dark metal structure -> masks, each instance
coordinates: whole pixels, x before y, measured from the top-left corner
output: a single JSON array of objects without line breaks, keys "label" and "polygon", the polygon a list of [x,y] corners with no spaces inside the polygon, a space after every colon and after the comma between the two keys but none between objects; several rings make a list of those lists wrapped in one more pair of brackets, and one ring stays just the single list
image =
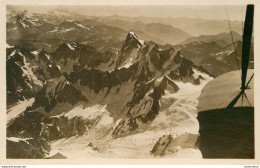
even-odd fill
[{"label": "dark metal structure", "polygon": [[199,147],[204,158],[254,158],[255,154],[254,127],[254,90],[253,79],[254,75],[253,70],[248,70],[249,59],[253,27],[254,5],[247,5],[246,17],[245,19],[243,36],[242,57],[242,68],[241,66],[242,74],[239,70],[226,73],[209,82],[202,91],[199,101],[198,112],[198,119],[200,126],[200,132]]}]

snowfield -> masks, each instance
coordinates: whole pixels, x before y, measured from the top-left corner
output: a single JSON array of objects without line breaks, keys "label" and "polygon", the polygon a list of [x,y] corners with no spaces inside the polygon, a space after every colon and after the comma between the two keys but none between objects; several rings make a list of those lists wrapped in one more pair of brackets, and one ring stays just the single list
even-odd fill
[{"label": "snowfield", "polygon": [[99,116],[104,115],[102,114],[107,113],[106,106],[107,105],[96,105],[94,106],[88,107],[84,109],[83,110],[83,106],[78,106],[74,108],[65,114],[69,119],[75,117],[75,116],[82,117],[88,119],[94,119],[98,117]]},{"label": "snowfield", "polygon": [[[52,150],[51,154],[61,153],[61,154],[70,159],[102,158],[154,158],[155,156],[151,155],[150,152],[158,139],[164,135],[170,135],[174,138],[186,133],[198,134],[199,128],[199,124],[196,118],[197,116],[197,112],[198,98],[201,92],[201,90],[212,78],[195,70],[195,75],[201,75],[204,79],[200,85],[193,85],[190,83],[174,82],[179,86],[180,90],[176,93],[172,94],[167,90],[161,100],[161,110],[157,116],[148,127],[140,129],[139,133],[134,134],[118,138],[113,138],[111,135],[112,131],[121,120],[113,121],[113,118],[109,117],[109,113],[106,109],[106,106],[98,105],[84,109],[78,107],[67,113],[66,115],[70,115],[75,116],[75,115],[82,116],[82,111],[86,112],[85,117],[89,117],[93,115],[93,111],[98,111],[99,114],[103,113],[102,117],[98,124],[88,132],[81,136],[75,136],[68,139],[63,139],[55,141],[51,143]],[[202,159],[201,153],[198,149],[190,148],[181,148],[181,146],[176,146],[176,152],[172,154],[163,156],[167,158],[193,158]],[[87,145],[90,143],[99,150],[95,150]]]}]

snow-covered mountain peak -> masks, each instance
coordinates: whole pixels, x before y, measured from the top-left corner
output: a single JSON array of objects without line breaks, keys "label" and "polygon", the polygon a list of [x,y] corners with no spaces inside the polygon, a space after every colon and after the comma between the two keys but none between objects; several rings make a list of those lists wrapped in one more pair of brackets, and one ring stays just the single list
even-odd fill
[{"label": "snow-covered mountain peak", "polygon": [[134,32],[129,32],[127,37],[128,39],[128,37],[133,38],[139,42],[139,44],[144,45],[144,41],[139,39],[135,34]]},{"label": "snow-covered mountain peak", "polygon": [[116,68],[121,67],[130,67],[128,66],[132,64],[132,61],[138,58],[138,54],[137,54],[144,45],[144,41],[139,39],[135,34],[134,32],[129,32],[127,35],[127,36],[120,51],[119,50],[118,58],[116,61]]},{"label": "snow-covered mountain peak", "polygon": [[42,21],[38,19],[30,17],[29,15],[28,17],[27,11],[25,11],[18,13],[16,16],[16,23],[21,25],[24,29],[28,28],[32,28],[36,26],[40,26],[42,23]]}]

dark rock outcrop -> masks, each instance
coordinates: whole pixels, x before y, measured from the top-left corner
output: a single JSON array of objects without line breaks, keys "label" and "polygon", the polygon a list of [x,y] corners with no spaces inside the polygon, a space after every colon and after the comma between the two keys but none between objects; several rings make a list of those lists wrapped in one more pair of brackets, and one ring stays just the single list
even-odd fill
[{"label": "dark rock outcrop", "polygon": [[158,140],[151,151],[151,154],[155,156],[161,156],[170,155],[174,155],[178,150],[187,148],[191,148],[196,149],[197,147],[197,140],[199,136],[198,134],[185,133],[185,134],[180,135],[173,139],[171,135],[165,135]]},{"label": "dark rock outcrop", "polygon": [[9,138],[8,137],[6,141],[7,145],[7,156],[5,156],[9,159],[41,159],[45,157],[49,152],[50,151],[50,147],[47,141],[48,140],[46,140],[42,138],[28,138],[24,139],[12,137]]}]

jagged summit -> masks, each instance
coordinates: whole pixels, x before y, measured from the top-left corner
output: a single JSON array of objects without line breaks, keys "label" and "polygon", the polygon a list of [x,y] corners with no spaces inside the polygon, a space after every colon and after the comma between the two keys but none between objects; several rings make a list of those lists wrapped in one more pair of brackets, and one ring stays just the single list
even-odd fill
[{"label": "jagged summit", "polygon": [[28,19],[27,15],[26,17],[27,11],[25,10],[22,12],[18,13],[16,17],[18,21],[19,20],[24,20]]},{"label": "jagged summit", "polygon": [[144,41],[139,39],[135,34],[134,32],[129,32],[127,36],[127,38],[128,40],[128,37],[133,38],[138,41],[136,42],[140,44],[140,45],[144,45]]},{"label": "jagged summit", "polygon": [[37,32],[38,30],[37,31],[38,27],[40,30],[40,26],[44,23],[46,23],[42,20],[34,18],[30,18],[28,15],[26,10],[22,12],[16,14],[16,22],[15,20],[17,27],[18,25],[18,29],[29,31],[31,33]]},{"label": "jagged summit", "polygon": [[[142,46],[144,45],[144,41],[139,39],[135,34],[134,32],[129,32],[127,35],[126,40],[125,40],[123,45],[120,51],[119,50],[119,55],[117,60],[116,63],[116,68],[118,68],[122,66],[124,66],[128,64],[132,64],[132,61],[137,57],[137,53]],[[129,67],[128,65],[127,67]]]},{"label": "jagged summit", "polygon": [[129,32],[127,35],[127,36],[124,42],[123,46],[121,50],[125,50],[129,48],[139,48],[143,46],[144,45],[144,41],[139,39],[135,33],[133,32]]}]

